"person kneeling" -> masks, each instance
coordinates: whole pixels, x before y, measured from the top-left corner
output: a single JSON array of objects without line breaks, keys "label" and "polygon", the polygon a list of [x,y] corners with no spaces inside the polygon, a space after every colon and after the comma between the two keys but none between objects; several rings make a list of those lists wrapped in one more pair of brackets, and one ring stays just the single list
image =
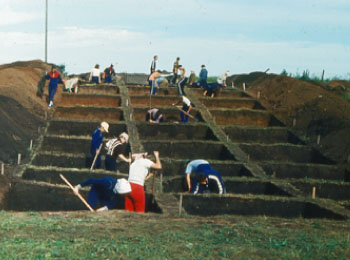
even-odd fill
[{"label": "person kneeling", "polygon": [[220,175],[214,174],[208,174],[200,173],[196,175],[196,181],[193,185],[191,189],[191,193],[198,194],[207,193],[211,193],[226,194],[225,186],[223,181]]}]

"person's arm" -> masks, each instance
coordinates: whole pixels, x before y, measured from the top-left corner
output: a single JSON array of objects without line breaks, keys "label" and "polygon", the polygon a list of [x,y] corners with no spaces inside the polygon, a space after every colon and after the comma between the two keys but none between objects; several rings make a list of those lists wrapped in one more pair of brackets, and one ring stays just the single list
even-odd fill
[{"label": "person's arm", "polygon": [[191,181],[190,174],[186,174],[186,180],[188,188],[188,192],[192,191],[191,190]]},{"label": "person's arm", "polygon": [[189,114],[192,108],[192,106],[191,104],[186,112]]},{"label": "person's arm", "polygon": [[[100,179],[90,178],[79,184],[74,187],[74,193],[77,194],[78,194],[80,189],[83,187],[90,185],[103,186],[103,187],[106,186],[106,181],[102,179]],[[107,187],[109,186],[109,182],[107,182]]]},{"label": "person's arm", "polygon": [[151,168],[154,169],[159,170],[163,167],[162,166],[159,156],[159,151],[155,151],[153,152],[156,160],[156,162],[151,165]]},{"label": "person's arm", "polygon": [[118,157],[124,161],[128,163],[131,163],[131,159],[129,158],[127,158],[123,155],[125,154],[119,154]]}]

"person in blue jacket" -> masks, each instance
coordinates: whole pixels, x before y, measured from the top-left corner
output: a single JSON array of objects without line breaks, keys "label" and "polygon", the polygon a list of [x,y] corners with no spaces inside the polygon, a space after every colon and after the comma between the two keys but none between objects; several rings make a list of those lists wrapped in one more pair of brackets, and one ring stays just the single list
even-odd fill
[{"label": "person in blue jacket", "polygon": [[195,183],[194,181],[191,188],[191,193],[195,194],[210,193],[226,194],[225,184],[224,183],[220,175],[216,170],[212,169],[210,171],[198,173],[196,177]]},{"label": "person in blue jacket", "polygon": [[49,85],[48,91],[49,95],[49,108],[50,108],[54,105],[53,103],[55,92],[56,94],[58,84],[64,84],[64,82],[61,77],[60,73],[57,71],[55,67],[52,67],[51,71],[50,73],[46,73],[46,80],[50,80]]},{"label": "person in blue jacket", "polygon": [[109,125],[107,122],[102,122],[98,128],[93,132],[92,137],[90,151],[91,151],[92,159],[94,159],[96,154],[98,153],[94,166],[94,169],[102,167],[101,166],[101,156],[100,152],[103,139],[103,133],[106,132],[108,133]]},{"label": "person in blue jacket", "polygon": [[208,86],[207,84],[207,80],[208,72],[205,65],[202,65],[201,68],[200,75],[199,73],[200,86],[205,90],[206,90]]},{"label": "person in blue jacket", "polygon": [[115,179],[111,177],[105,177],[99,179],[95,178],[91,178],[86,180],[74,187],[74,193],[77,194],[79,193],[79,189],[86,186],[91,186],[88,197],[88,203],[95,211],[99,203],[101,208],[96,211],[101,211],[105,210],[112,209],[116,206],[118,201],[117,194],[124,195],[128,195],[131,191],[131,186],[129,182],[125,179]]},{"label": "person in blue jacket", "polygon": [[[219,194],[223,194],[226,192],[224,183],[222,178],[218,171],[214,170],[211,166],[207,160],[200,159],[190,161],[187,165],[185,170],[186,178],[186,191],[194,193],[203,193],[204,187],[199,190],[201,184],[209,184],[209,181],[213,183],[216,187]],[[196,177],[191,180],[191,174],[193,171]],[[199,178],[199,180],[196,179]]]}]

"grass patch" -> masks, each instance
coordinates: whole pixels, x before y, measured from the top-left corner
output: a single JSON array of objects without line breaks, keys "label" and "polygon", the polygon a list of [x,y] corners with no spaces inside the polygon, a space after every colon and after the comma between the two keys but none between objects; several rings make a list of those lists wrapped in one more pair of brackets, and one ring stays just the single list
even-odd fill
[{"label": "grass patch", "polygon": [[0,259],[346,259],[350,254],[350,238],[349,231],[350,227],[348,222],[320,221],[313,221],[300,219],[290,220],[273,218],[231,217],[199,218],[194,216],[179,218],[171,218],[153,214],[129,214],[125,212],[114,211],[100,214],[92,214],[87,212],[57,213],[53,215],[33,213],[0,213]]}]

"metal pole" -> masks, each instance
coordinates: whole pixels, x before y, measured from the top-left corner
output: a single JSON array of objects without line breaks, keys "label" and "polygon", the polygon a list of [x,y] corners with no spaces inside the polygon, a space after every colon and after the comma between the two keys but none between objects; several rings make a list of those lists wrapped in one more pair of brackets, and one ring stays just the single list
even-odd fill
[{"label": "metal pole", "polygon": [[47,52],[48,36],[48,0],[46,0],[45,13],[45,61],[47,64]]}]

